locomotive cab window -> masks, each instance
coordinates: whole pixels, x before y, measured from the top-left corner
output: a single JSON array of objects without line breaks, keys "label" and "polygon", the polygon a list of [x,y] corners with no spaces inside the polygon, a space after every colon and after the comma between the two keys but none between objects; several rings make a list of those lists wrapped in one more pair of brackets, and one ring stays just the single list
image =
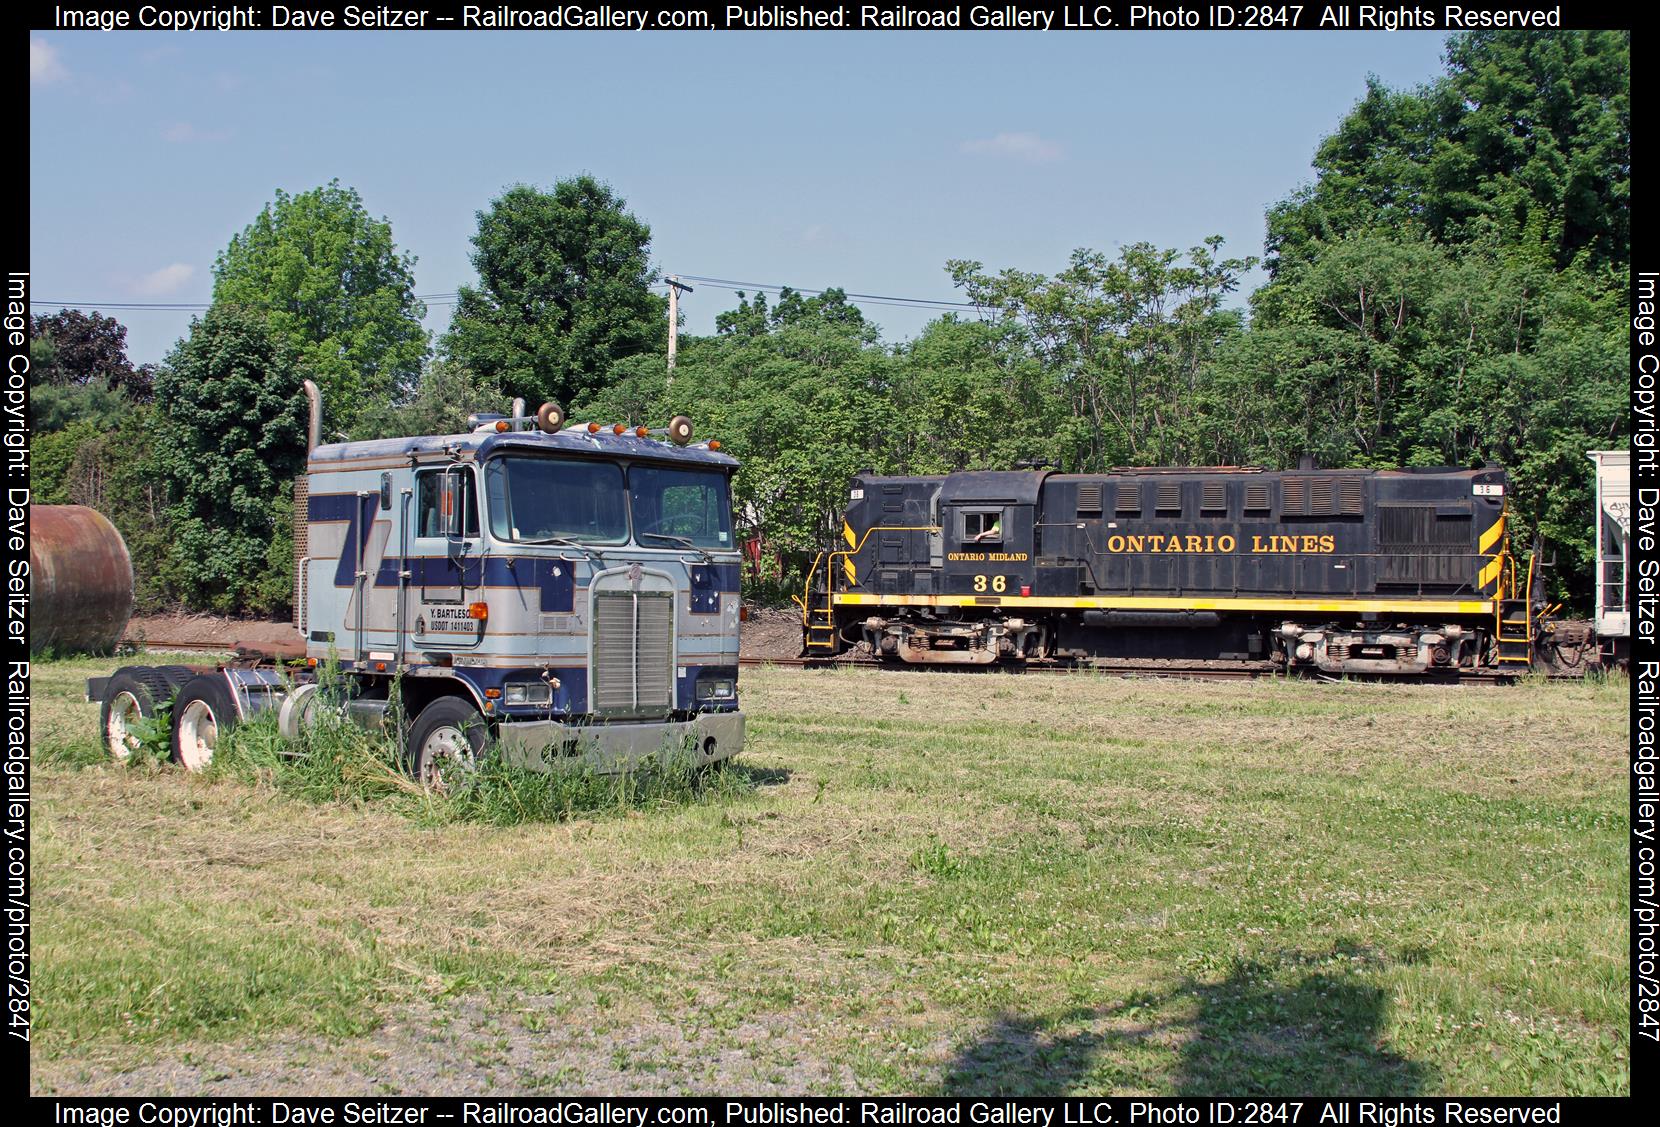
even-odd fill
[{"label": "locomotive cab window", "polygon": [[1003,539],[1003,513],[1001,509],[963,511],[961,516],[962,534],[961,538],[964,543],[1001,543]]}]

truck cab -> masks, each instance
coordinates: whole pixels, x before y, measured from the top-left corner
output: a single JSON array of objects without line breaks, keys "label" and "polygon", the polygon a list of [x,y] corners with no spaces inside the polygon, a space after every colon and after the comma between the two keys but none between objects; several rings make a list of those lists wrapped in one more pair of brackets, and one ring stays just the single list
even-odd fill
[{"label": "truck cab", "polygon": [[296,621],[306,656],[297,676],[260,662],[231,664],[182,684],[145,677],[133,666],[115,694],[109,684],[88,685],[127,714],[103,723],[114,754],[133,720],[174,693],[174,758],[193,768],[207,763],[219,733],[255,712],[277,708],[283,736],[295,739],[322,706],[321,673],[337,669],[349,715],[371,727],[400,726],[410,770],[428,783],[469,765],[493,738],[507,762],[539,771],[579,764],[601,771],[626,770],[650,756],[678,753],[701,765],[733,756],[742,746],[745,719],[738,702],[739,550],[732,522],[730,479],[739,464],[713,441],[692,442],[692,423],[679,415],[666,428],[567,421],[551,402],[534,414],[474,415],[466,433],[319,444],[320,399],[309,385],[313,417],[306,473],[295,485]]},{"label": "truck cab", "polygon": [[564,425],[555,408],[554,422],[478,416],[470,434],[319,445],[308,458],[303,536],[296,535],[299,579],[298,621],[310,665],[334,662],[360,687],[364,711],[395,699],[410,720],[409,753],[420,769],[492,731],[509,760],[537,769],[577,757],[615,769],[671,746],[689,748],[703,762],[730,756],[741,746],[744,720],[737,699],[740,556],[731,522],[730,478],[738,463],[712,443],[676,442],[677,431],[592,423]]}]

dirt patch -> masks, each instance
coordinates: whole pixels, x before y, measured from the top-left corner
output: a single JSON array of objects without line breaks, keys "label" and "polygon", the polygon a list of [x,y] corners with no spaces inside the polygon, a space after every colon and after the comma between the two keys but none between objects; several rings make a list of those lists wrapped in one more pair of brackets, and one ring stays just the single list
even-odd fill
[{"label": "dirt patch", "polygon": [[193,646],[205,651],[237,649],[281,651],[285,649],[303,648],[303,639],[291,622],[197,614],[173,613],[132,617],[123,639],[140,650],[149,642],[171,646]]},{"label": "dirt patch", "polygon": [[800,612],[793,608],[768,608],[750,607],[740,629],[740,653],[744,658],[776,659],[797,657],[802,651],[803,636]]}]

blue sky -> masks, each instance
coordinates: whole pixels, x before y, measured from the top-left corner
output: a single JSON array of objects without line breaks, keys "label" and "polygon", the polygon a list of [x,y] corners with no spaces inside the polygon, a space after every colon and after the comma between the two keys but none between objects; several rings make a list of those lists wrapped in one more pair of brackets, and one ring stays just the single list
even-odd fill
[{"label": "blue sky", "polygon": [[[607,181],[653,229],[653,258],[665,272],[957,301],[943,266],[950,258],[1052,273],[1078,245],[1110,251],[1138,240],[1185,248],[1216,232],[1234,255],[1261,254],[1264,209],[1308,179],[1313,149],[1363,93],[1368,72],[1395,86],[1414,86],[1441,74],[1442,33],[697,33],[103,33],[31,32],[30,253],[37,302],[206,302],[214,256],[281,188],[296,193],[338,178],[391,223],[399,246],[417,256],[417,293],[446,293],[474,278],[468,259],[476,212],[511,183],[543,185],[585,171]],[[121,311],[134,361],[158,361],[189,326],[188,312]],[[736,295],[704,286],[683,301],[688,332],[708,332]],[[888,341],[911,336],[936,313],[870,306]],[[427,325],[441,331],[451,310],[435,303]]]}]

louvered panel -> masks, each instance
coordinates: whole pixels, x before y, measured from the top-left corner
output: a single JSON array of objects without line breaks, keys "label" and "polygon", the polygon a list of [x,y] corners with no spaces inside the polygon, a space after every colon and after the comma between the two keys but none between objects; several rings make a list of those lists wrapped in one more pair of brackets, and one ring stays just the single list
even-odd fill
[{"label": "louvered panel", "polygon": [[1288,477],[1281,480],[1281,515],[1295,516],[1308,514],[1308,479],[1297,477]]},{"label": "louvered panel", "polygon": [[1332,478],[1320,478],[1313,481],[1310,493],[1309,511],[1311,515],[1320,516],[1337,515],[1336,481]]},{"label": "louvered panel", "polygon": [[1207,482],[1202,485],[1201,509],[1206,512],[1216,513],[1225,512],[1227,507],[1226,492],[1226,484],[1221,482]]},{"label": "louvered panel", "polygon": [[1160,513],[1180,513],[1182,507],[1180,485],[1176,483],[1160,483],[1157,488],[1156,508]]},{"label": "louvered panel", "polygon": [[1251,483],[1245,487],[1244,507],[1245,511],[1260,512],[1267,512],[1271,506],[1271,497],[1269,485],[1265,483]]},{"label": "louvered panel", "polygon": [[1078,488],[1077,503],[1077,514],[1080,516],[1098,514],[1102,513],[1102,484],[1098,482],[1081,483]]},{"label": "louvered panel", "polygon": [[1140,491],[1139,482],[1129,482],[1118,485],[1116,492],[1116,513],[1126,515],[1138,515],[1141,511]]},{"label": "louvered panel", "polygon": [[673,596],[663,592],[604,592],[594,598],[593,635],[592,708],[602,714],[642,714],[667,712],[672,706],[673,674]]},{"label": "louvered panel", "polygon": [[1339,509],[1342,515],[1364,515],[1364,498],[1363,481],[1359,478],[1344,478],[1339,481],[1338,489],[1339,497]]},{"label": "louvered panel", "polygon": [[671,595],[641,595],[639,620],[638,707],[642,710],[666,712],[672,708],[674,659],[673,646],[673,625],[674,603]]}]

